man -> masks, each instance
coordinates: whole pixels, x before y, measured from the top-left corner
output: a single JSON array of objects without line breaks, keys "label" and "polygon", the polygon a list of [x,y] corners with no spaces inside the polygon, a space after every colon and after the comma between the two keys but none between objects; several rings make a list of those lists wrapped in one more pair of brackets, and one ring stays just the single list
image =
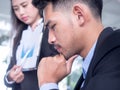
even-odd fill
[{"label": "man", "polygon": [[44,13],[45,25],[49,30],[49,40],[48,38],[49,43],[54,44],[55,49],[61,54],[54,57],[51,57],[43,58],[40,63],[39,65],[38,72],[38,78],[40,89],[41,90],[50,90],[50,89],[54,90],[59,89],[57,85],[63,78],[69,74],[71,70],[72,64],[76,55],[80,55],[84,58],[83,63],[83,73],[78,81],[74,90],[120,90],[120,84],[119,86],[120,80],[120,31],[118,30],[112,31],[114,30],[110,27],[104,28],[104,27],[101,21],[102,9],[102,4],[103,4],[102,0],[41,0],[41,7],[44,8]]}]

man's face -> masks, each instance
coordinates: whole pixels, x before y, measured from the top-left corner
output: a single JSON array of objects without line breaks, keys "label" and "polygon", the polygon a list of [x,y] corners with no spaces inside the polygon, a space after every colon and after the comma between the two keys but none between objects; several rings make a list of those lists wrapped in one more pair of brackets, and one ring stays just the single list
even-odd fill
[{"label": "man's face", "polygon": [[77,40],[78,42],[78,37],[76,36],[77,30],[75,30],[76,28],[75,24],[76,25],[75,21],[73,24],[74,19],[73,21],[72,17],[70,12],[70,14],[66,14],[63,10],[63,12],[59,10],[60,11],[56,10],[54,12],[51,4],[50,4],[44,9],[44,13],[45,27],[46,25],[49,29],[49,40],[48,38],[49,43],[54,44],[55,48],[55,50],[56,48],[58,52],[64,55],[66,59],[68,59],[72,56],[76,54],[77,54],[78,50],[78,45]]}]

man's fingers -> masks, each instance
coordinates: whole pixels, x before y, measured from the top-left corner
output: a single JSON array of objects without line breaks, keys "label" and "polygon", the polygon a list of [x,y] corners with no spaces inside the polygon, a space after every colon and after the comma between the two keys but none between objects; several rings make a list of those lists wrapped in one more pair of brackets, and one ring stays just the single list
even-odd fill
[{"label": "man's fingers", "polygon": [[71,71],[71,70],[73,62],[78,55],[76,55],[72,56],[69,60],[65,61],[67,62],[67,67],[68,75]]}]

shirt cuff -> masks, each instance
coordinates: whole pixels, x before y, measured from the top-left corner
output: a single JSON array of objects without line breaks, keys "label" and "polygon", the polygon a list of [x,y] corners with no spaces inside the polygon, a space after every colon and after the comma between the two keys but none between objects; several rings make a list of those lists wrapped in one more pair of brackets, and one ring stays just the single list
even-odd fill
[{"label": "shirt cuff", "polygon": [[55,83],[48,83],[43,85],[38,89],[41,90],[47,90],[54,89],[58,89],[58,85]]},{"label": "shirt cuff", "polygon": [[7,78],[10,71],[8,71],[5,76],[5,81],[9,84],[13,84],[15,82],[13,81],[9,81],[8,78]]}]

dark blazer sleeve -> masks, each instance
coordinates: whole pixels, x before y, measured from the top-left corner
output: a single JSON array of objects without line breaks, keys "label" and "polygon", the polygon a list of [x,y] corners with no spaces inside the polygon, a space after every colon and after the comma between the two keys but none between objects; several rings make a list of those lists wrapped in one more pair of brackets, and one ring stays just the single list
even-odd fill
[{"label": "dark blazer sleeve", "polygon": [[[17,42],[16,47],[15,45],[12,53],[12,56],[10,58],[10,62],[6,71],[6,73],[7,75],[7,73],[16,63],[16,56],[15,58],[16,54],[16,50],[19,44],[19,42]],[[6,75],[4,77],[4,84],[8,87],[13,87],[16,83],[11,84],[7,83],[5,79],[6,77]]]}]

